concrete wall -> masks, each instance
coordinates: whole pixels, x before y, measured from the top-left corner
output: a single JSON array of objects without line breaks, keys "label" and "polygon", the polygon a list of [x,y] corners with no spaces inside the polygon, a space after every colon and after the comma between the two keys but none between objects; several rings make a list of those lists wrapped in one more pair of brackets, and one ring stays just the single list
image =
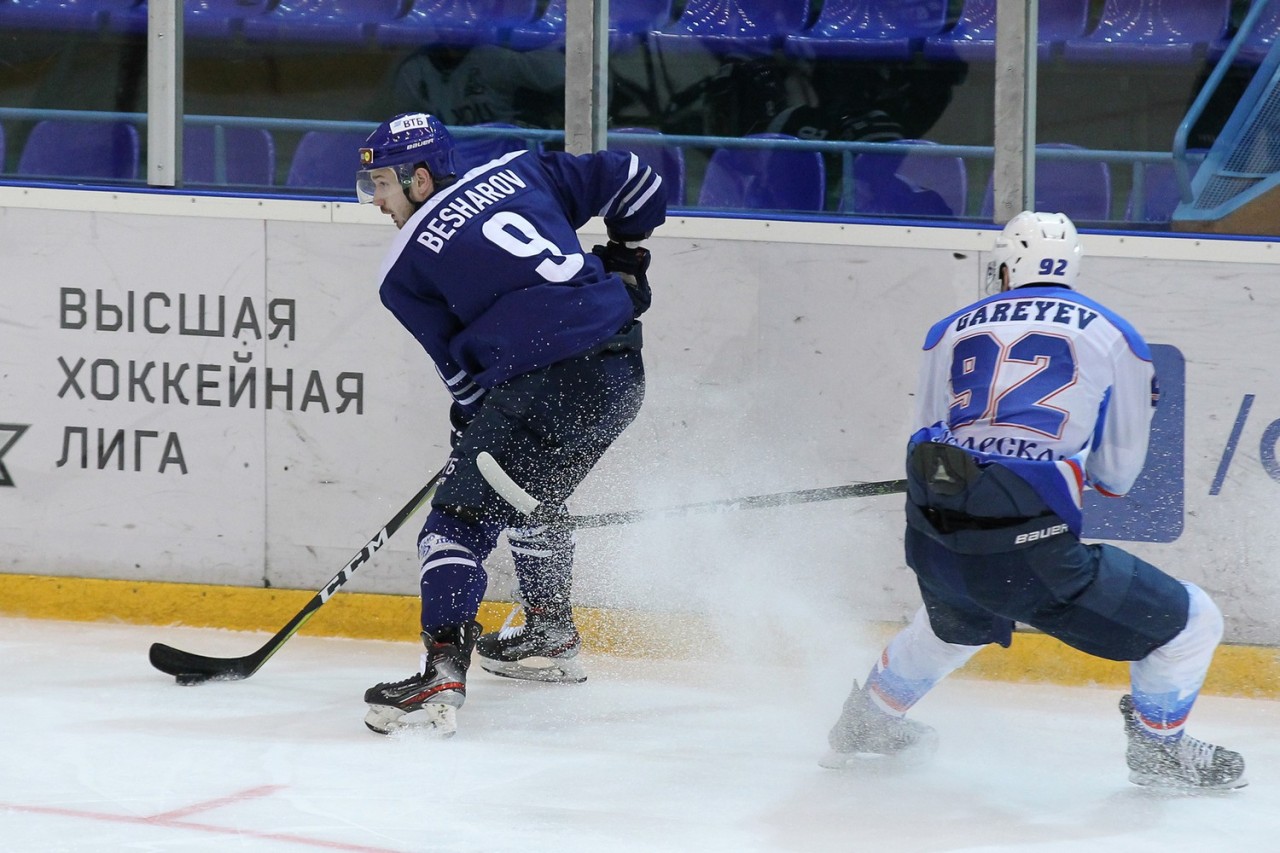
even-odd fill
[{"label": "concrete wall", "polygon": [[[447,396],[421,349],[379,304],[374,279],[393,230],[368,208],[317,203],[0,189],[0,572],[315,589],[338,570],[447,458]],[[677,218],[652,239],[654,307],[645,319],[649,392],[643,413],[574,497],[572,511],[590,513],[898,478],[922,334],[935,319],[978,296],[992,231]],[[1280,393],[1275,245],[1268,243],[1086,235],[1082,290],[1126,315],[1155,346],[1166,389],[1147,473],[1132,498],[1095,507],[1089,530],[1206,587],[1225,609],[1232,642],[1279,644],[1280,578],[1272,559],[1278,543]],[[726,620],[901,619],[919,604],[901,556],[901,497],[889,496],[700,515],[580,532],[575,598],[586,605],[719,613]],[[351,590],[415,594],[414,537],[419,517],[362,569]],[[490,599],[509,597],[510,563],[502,548],[491,564]],[[583,234],[587,246],[602,233],[595,222]]]}]

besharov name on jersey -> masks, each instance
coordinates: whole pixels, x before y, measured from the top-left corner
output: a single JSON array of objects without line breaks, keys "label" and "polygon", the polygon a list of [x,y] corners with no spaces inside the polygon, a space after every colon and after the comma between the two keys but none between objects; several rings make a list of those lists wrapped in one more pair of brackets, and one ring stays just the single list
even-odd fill
[{"label": "besharov name on jersey", "polygon": [[428,220],[416,238],[417,242],[438,254],[446,243],[468,220],[477,215],[485,208],[526,188],[526,184],[513,170],[503,170],[481,181],[469,185],[453,199],[442,204],[440,210]]}]

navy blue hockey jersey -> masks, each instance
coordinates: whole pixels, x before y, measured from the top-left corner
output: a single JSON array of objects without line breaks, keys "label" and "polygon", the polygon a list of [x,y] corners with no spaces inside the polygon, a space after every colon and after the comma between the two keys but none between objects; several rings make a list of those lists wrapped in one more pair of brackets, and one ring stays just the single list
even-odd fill
[{"label": "navy blue hockey jersey", "polygon": [[465,405],[504,381],[591,350],[632,320],[632,302],[621,279],[605,271],[599,257],[583,251],[576,230],[594,216],[601,215],[613,234],[644,235],[665,220],[666,194],[660,176],[629,153],[604,151],[591,155],[518,151],[472,169],[457,182],[437,192],[406,222],[382,263],[380,291],[382,302],[422,344],[458,401]]}]

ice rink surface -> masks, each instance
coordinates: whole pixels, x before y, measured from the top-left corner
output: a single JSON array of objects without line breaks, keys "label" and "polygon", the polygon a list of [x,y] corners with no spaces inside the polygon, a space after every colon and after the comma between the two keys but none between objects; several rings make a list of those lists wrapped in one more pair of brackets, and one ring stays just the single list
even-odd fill
[{"label": "ice rink surface", "polygon": [[912,714],[938,728],[942,744],[932,764],[906,772],[869,774],[825,770],[815,763],[852,677],[862,677],[879,649],[866,644],[841,653],[836,665],[780,663],[767,635],[736,659],[664,661],[589,656],[586,684],[546,685],[500,679],[474,668],[456,737],[440,741],[420,735],[376,736],[363,727],[363,691],[376,681],[405,678],[416,666],[418,649],[411,644],[297,637],[248,681],[181,687],[149,666],[146,651],[153,640],[216,656],[241,656],[259,647],[268,635],[204,630],[0,619],[0,719],[5,736],[0,771],[0,850],[10,853],[126,851],[348,851],[568,853],[679,851],[968,851],[1058,853],[1280,850],[1280,709],[1274,701],[1202,697],[1188,731],[1244,753],[1250,786],[1235,792],[1195,796],[1154,793],[1128,784],[1117,690],[1010,684],[953,678],[937,688]]}]

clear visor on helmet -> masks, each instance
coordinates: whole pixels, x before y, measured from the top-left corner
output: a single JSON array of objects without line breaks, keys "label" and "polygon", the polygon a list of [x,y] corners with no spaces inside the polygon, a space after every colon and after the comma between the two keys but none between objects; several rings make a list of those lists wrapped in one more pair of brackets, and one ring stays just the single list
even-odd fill
[{"label": "clear visor on helmet", "polygon": [[412,178],[414,166],[410,164],[403,164],[392,167],[383,167],[359,170],[356,174],[356,193],[359,203],[364,204],[387,198],[391,192],[402,192],[406,182]]}]

